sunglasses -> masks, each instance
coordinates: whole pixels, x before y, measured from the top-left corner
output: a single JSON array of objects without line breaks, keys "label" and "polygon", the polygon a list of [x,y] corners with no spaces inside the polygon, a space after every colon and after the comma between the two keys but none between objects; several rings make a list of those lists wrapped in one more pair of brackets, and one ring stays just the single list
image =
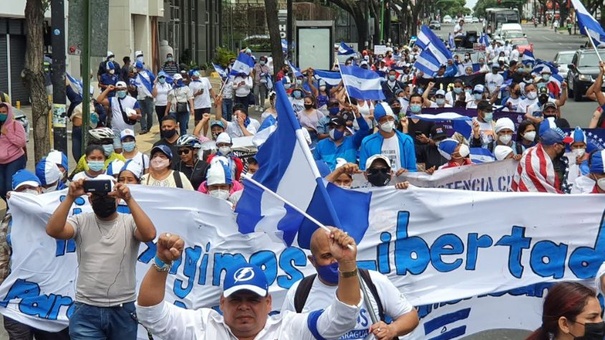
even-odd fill
[{"label": "sunglasses", "polygon": [[178,154],[180,155],[185,154],[189,154],[191,150],[189,149],[180,149],[182,150],[178,150]]},{"label": "sunglasses", "polygon": [[159,76],[158,79],[164,79],[167,77],[163,76]]},{"label": "sunglasses", "polygon": [[379,173],[386,174],[391,170],[387,168],[371,168],[369,169],[368,170],[368,174],[372,175],[377,174]]}]

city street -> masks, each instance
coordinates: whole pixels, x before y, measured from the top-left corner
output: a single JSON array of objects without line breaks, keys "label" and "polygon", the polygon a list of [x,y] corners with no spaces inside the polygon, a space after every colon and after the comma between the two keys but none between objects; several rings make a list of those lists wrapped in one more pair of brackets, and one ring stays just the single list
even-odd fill
[{"label": "city street", "polygon": [[[523,24],[523,29],[527,36],[529,42],[534,44],[534,56],[540,59],[552,61],[558,51],[577,50],[586,42],[586,38],[581,35],[570,35],[566,32],[564,34],[560,33],[555,33],[553,29],[540,25],[536,28],[531,24]],[[586,100],[581,102],[576,102],[572,99],[568,99],[566,103],[561,109],[562,117],[567,119],[572,127],[579,126],[583,127],[587,126],[591,118],[593,112],[597,106],[596,102]],[[439,36],[447,41],[448,33],[453,32],[454,24],[442,24],[442,29],[434,32]],[[482,23],[473,24],[465,25],[466,31],[470,31],[475,30],[480,35],[482,31]]]}]

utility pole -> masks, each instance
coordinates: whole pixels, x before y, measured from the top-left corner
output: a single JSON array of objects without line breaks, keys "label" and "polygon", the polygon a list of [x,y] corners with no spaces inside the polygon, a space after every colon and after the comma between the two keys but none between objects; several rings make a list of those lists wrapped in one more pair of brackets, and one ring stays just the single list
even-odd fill
[{"label": "utility pole", "polygon": [[293,32],[292,28],[293,24],[293,16],[292,1],[294,0],[287,0],[287,25],[286,29],[287,43],[288,51],[287,49],[288,57],[292,62],[292,56],[291,56],[293,48],[292,43],[293,45]]},{"label": "utility pole", "polygon": [[66,104],[65,67],[66,54],[65,33],[65,8],[64,0],[51,0],[51,28],[52,64],[53,103],[52,127],[53,131],[53,139],[54,143],[53,148],[62,152],[67,155],[67,134],[66,127],[67,123]]},{"label": "utility pole", "polygon": [[88,133],[87,133],[90,120],[90,107],[89,103],[91,102],[90,93],[90,85],[91,81],[90,76],[90,63],[91,47],[90,43],[92,27],[91,22],[91,1],[83,0],[84,22],[84,32],[82,41],[81,66],[81,74],[83,82],[83,91],[82,120],[82,150],[85,150],[88,140]]}]

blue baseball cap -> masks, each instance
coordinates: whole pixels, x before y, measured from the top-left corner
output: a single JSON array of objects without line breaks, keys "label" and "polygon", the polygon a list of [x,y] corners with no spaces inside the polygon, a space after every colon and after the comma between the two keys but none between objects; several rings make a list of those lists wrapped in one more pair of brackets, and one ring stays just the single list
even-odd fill
[{"label": "blue baseball cap", "polygon": [[34,187],[38,187],[41,186],[40,180],[38,178],[34,173],[25,169],[23,169],[16,172],[12,177],[12,189],[17,190],[20,186],[27,185]]},{"label": "blue baseball cap", "polygon": [[265,273],[257,266],[252,264],[244,263],[242,264],[236,265],[228,269],[226,275],[223,285],[223,296],[228,297],[235,293],[247,290],[264,297],[268,295],[269,287]]},{"label": "blue baseball cap", "polygon": [[159,151],[166,155],[171,161],[173,157],[173,155],[171,150],[168,146],[161,144],[160,145],[154,146],[151,151],[150,155],[153,155],[157,151]]},{"label": "blue baseball cap", "polygon": [[573,138],[565,134],[561,129],[557,128],[550,128],[540,135],[541,143],[544,145],[565,144],[569,144],[573,142]]},{"label": "blue baseball cap", "polygon": [[35,172],[37,177],[40,181],[41,185],[46,186],[58,182],[63,176],[56,163],[54,163],[46,158],[43,158],[36,166]]}]

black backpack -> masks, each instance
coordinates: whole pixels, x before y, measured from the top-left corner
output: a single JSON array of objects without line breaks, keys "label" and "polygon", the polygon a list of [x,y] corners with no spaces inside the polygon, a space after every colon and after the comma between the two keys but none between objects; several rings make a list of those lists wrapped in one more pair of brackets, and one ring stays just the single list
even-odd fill
[{"label": "black backpack", "polygon": [[[299,284],[296,290],[294,301],[294,305],[296,313],[301,313],[305,304],[312,286],[317,274],[313,274],[304,278]],[[359,269],[359,273],[362,279],[369,289],[377,304],[379,316],[380,321],[385,321],[385,316],[383,307],[375,285],[374,284],[371,279],[369,271],[366,269]]]}]

